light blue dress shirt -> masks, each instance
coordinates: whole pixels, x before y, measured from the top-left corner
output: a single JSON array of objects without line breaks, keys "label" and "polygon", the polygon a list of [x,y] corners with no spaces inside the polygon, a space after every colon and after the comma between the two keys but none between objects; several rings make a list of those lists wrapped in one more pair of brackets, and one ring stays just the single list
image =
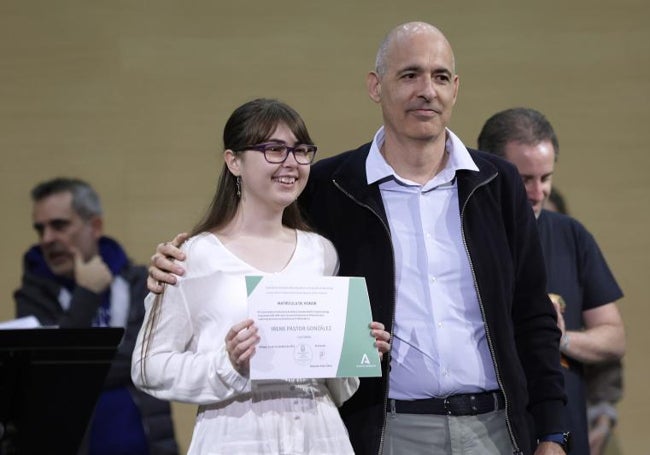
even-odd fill
[{"label": "light blue dress shirt", "polygon": [[384,141],[383,126],[375,135],[366,164],[368,184],[380,181],[379,186],[389,222],[396,265],[396,306],[389,391],[389,398],[405,400],[447,396],[460,393],[470,393],[499,389],[487,341],[486,333],[467,251],[463,240],[455,172],[462,169],[479,171],[465,146],[451,131],[447,130],[446,152],[450,155],[445,168],[424,185],[399,177],[379,152]]}]

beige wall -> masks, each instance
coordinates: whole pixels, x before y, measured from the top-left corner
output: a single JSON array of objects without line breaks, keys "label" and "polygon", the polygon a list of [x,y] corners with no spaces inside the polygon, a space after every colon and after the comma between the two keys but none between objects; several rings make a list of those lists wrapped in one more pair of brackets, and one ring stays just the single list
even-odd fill
[{"label": "beige wall", "polygon": [[[306,2],[273,1],[136,1],[0,0],[0,205],[4,214],[0,229],[3,244],[0,267],[0,320],[13,316],[12,292],[19,284],[21,254],[36,239],[31,229],[28,191],[35,182],[60,174],[84,177],[103,194],[108,233],[122,241],[136,261],[147,262],[157,243],[191,226],[210,199],[218,172],[221,128],[232,108],[253,97],[268,96],[285,100],[301,111],[325,157],[369,140],[380,122],[378,110],[365,94],[364,77],[373,64],[375,48],[385,32],[398,23],[419,18],[440,25],[454,46],[462,86],[451,128],[472,146],[483,121],[494,111],[517,105],[534,106],[547,114],[560,136],[561,156],[555,184],[567,194],[572,212],[595,234],[627,296],[620,304],[627,325],[626,396],[620,407],[621,424],[618,430],[623,451],[629,455],[647,451],[650,399],[646,389],[648,370],[643,353],[649,344],[647,296],[650,221],[647,139],[649,127],[650,36],[648,3],[641,0],[523,2],[511,0],[496,3],[473,0],[459,2],[374,0]],[[180,439],[186,448],[192,424],[192,406],[175,406]]]}]

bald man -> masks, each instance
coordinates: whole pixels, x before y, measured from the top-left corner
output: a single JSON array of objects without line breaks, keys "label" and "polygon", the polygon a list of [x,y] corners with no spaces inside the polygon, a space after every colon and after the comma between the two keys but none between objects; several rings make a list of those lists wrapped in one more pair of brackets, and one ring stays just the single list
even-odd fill
[{"label": "bald man", "polygon": [[[363,378],[358,392],[340,408],[356,454],[563,454],[566,437],[562,414],[565,398],[559,352],[560,333],[552,305],[546,293],[544,265],[535,223],[522,183],[514,166],[492,156],[468,149],[448,127],[458,93],[459,81],[450,44],[440,30],[425,22],[410,22],[394,28],[379,46],[375,69],[366,76],[368,96],[381,107],[383,123],[369,144],[313,164],[309,181],[299,203],[313,226],[333,241],[340,256],[340,275],[366,277],[374,319],[383,322],[392,335],[392,354],[384,358],[382,378]],[[160,244],[150,267],[149,289],[160,293],[163,283],[175,283],[175,274],[182,274],[182,254],[176,247],[185,239],[182,234],[168,244]]]}]

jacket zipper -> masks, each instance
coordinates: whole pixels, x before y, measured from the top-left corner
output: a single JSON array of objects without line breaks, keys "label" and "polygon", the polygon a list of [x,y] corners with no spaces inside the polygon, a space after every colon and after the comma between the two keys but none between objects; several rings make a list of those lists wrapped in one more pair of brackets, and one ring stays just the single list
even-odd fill
[{"label": "jacket zipper", "polygon": [[466,199],[464,203],[460,214],[461,222],[461,233],[464,245],[472,275],[473,281],[485,327],[485,330],[491,357],[494,366],[498,384],[504,396],[506,413],[506,424],[514,450],[513,454],[518,454],[522,453],[519,448],[513,432],[508,412],[509,406],[508,394],[503,386],[502,380],[495,357],[493,343],[488,328],[488,324],[485,316],[485,312],[472,261],[467,244],[464,227],[464,212],[468,202],[477,189],[487,184],[498,176],[496,172],[493,176],[475,186]]},{"label": "jacket zipper", "polygon": [[[367,209],[374,215],[376,216],[385,230],[389,239],[390,248],[392,253],[393,263],[393,268],[392,281],[395,282],[395,256],[391,239],[390,229],[379,214],[370,206],[361,202],[339,185],[336,180],[332,180],[332,183],[345,195],[358,205]],[[386,373],[386,386],[384,390],[383,420],[378,455],[382,454],[385,435],[388,395],[390,369],[391,353],[389,350],[386,360],[387,364]],[[396,294],[396,290],[394,286],[394,291],[392,299],[391,324],[391,330],[390,335],[392,341],[393,338],[393,329],[395,321]]]}]

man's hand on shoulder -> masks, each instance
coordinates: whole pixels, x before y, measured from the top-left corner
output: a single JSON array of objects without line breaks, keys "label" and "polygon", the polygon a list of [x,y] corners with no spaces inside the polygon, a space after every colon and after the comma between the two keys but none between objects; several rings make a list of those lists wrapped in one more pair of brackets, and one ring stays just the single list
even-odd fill
[{"label": "man's hand on shoulder", "polygon": [[157,247],[156,252],[151,258],[150,264],[148,269],[149,273],[147,281],[147,286],[150,291],[155,294],[160,294],[164,288],[164,284],[176,284],[176,275],[181,276],[185,273],[184,268],[174,261],[185,261],[185,254],[180,250],[180,246],[186,241],[189,236],[186,232],[177,235],[171,242],[160,243]]},{"label": "man's hand on shoulder", "polygon": [[113,279],[111,271],[99,255],[96,255],[86,262],[78,249],[73,248],[75,265],[74,272],[76,284],[98,294],[104,292],[110,285]]}]

